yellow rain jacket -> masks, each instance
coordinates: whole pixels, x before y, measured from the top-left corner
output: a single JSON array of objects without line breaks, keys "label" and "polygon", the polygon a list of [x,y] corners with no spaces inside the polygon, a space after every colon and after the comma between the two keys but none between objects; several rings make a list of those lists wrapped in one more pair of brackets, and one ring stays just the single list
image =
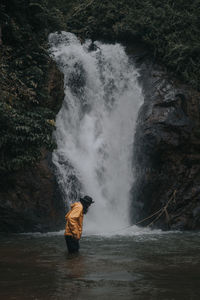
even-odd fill
[{"label": "yellow rain jacket", "polygon": [[71,210],[65,215],[66,223],[65,231],[64,235],[66,235],[73,236],[74,238],[79,240],[81,236],[82,232],[83,218],[83,207],[81,203],[82,202],[75,202],[75,203],[71,205]]}]

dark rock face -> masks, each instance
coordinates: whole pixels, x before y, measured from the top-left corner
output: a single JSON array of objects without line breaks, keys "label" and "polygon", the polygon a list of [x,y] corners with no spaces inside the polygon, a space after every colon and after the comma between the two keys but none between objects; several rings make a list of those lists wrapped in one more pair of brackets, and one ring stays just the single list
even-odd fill
[{"label": "dark rock face", "polygon": [[52,110],[56,113],[60,110],[64,97],[64,89],[63,74],[59,71],[57,66],[55,62],[51,60],[49,64],[48,73],[47,79],[46,86],[48,93],[48,97],[45,103],[45,104],[48,108]]},{"label": "dark rock face", "polygon": [[[134,159],[135,175],[135,182],[132,190],[133,200],[131,215],[134,223],[154,213],[167,204],[166,209],[153,226],[165,229],[174,229],[189,230],[200,229],[200,117],[199,113],[200,103],[200,93],[194,91],[172,79],[160,68],[147,61],[140,64],[141,72],[141,83],[143,87],[144,97],[144,103],[140,110],[138,120],[135,136]],[[146,225],[156,218],[155,216],[142,225]]]},{"label": "dark rock face", "polygon": [[0,232],[32,232],[41,231],[39,232],[51,231],[63,228],[64,224],[64,207],[62,199],[57,186],[51,163],[51,155],[45,151],[44,151],[42,160],[35,166],[36,167],[14,173],[9,179],[9,189],[1,190],[0,195]]}]

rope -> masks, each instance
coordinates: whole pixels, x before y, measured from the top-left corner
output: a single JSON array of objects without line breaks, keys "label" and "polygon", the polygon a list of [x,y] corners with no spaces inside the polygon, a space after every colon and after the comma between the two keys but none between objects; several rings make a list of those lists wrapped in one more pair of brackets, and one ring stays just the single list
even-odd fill
[{"label": "rope", "polygon": [[[175,189],[172,195],[164,207],[160,208],[160,209],[149,216],[137,222],[136,223],[125,227],[114,231],[110,231],[109,233],[113,233],[121,231],[128,228],[131,228],[132,226],[140,224],[147,220],[151,219],[153,216],[158,215],[154,220],[147,225],[145,226],[148,227],[149,227],[153,225],[163,214],[164,212],[166,215],[166,217],[169,224],[170,219],[169,216],[167,209],[169,205],[172,201],[173,199],[175,202],[175,196],[177,191]],[[97,235],[95,234],[90,234],[93,235]]]},{"label": "rope", "polygon": [[153,217],[153,216],[158,214],[162,209],[161,207],[161,209],[157,211],[151,215],[147,217],[146,218],[139,221],[134,224],[135,225],[137,225],[144,222],[145,221]]},{"label": "rope", "polygon": [[164,207],[159,210],[156,214],[161,210],[161,213],[148,225],[146,226],[149,227],[155,223],[163,214],[164,213],[166,214],[166,218],[167,218],[169,224],[169,215],[167,209],[167,208],[171,202],[171,201],[175,199],[176,191],[177,190],[175,190],[172,195],[172,196],[168,201]]}]

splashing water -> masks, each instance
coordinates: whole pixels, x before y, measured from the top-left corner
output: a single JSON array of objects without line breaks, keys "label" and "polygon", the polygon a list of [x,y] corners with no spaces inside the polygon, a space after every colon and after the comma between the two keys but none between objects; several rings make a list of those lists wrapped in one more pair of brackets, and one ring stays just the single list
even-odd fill
[{"label": "splashing water", "polygon": [[51,34],[49,38],[52,54],[64,76],[65,98],[61,109],[57,117],[55,137],[59,148],[53,153],[53,161],[57,169],[58,181],[68,203],[75,201],[81,195],[89,194],[95,201],[85,219],[84,231],[88,232],[99,233],[117,229],[129,225],[129,200],[130,192],[133,182],[132,161],[134,130],[138,111],[143,99],[142,92],[137,80],[138,72],[127,56],[123,47],[119,44],[110,45],[97,42],[93,46],[89,40],[83,44],[71,33],[62,32],[61,34],[55,33]]}]

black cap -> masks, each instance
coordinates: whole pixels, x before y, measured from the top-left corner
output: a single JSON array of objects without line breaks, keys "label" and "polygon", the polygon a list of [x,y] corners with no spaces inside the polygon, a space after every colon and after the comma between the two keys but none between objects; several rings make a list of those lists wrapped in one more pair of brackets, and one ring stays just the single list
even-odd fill
[{"label": "black cap", "polygon": [[95,202],[93,200],[90,196],[83,196],[85,197],[81,198],[81,201],[85,202],[86,204],[90,205]]}]

